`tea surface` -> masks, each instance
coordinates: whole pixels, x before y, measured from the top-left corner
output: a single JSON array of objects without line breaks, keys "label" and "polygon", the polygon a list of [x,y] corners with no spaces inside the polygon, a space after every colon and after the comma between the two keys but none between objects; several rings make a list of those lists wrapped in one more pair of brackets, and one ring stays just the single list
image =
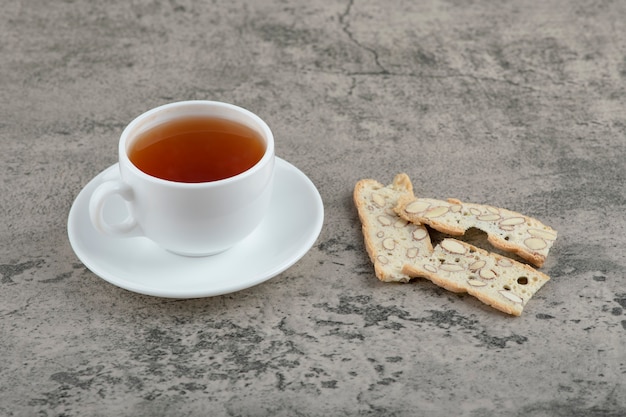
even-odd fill
[{"label": "tea surface", "polygon": [[134,165],[144,172],[152,176],[171,181],[193,183],[215,181],[231,177],[241,173],[255,165],[262,157],[265,151],[265,144],[261,134],[246,126],[229,120],[199,116],[178,119],[158,125],[139,135],[129,151],[129,158]]}]

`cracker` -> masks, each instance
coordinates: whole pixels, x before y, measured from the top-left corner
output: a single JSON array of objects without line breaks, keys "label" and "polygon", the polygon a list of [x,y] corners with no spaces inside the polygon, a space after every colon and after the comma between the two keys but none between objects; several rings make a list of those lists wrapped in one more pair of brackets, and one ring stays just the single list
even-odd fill
[{"label": "cracker", "polygon": [[393,209],[397,204],[398,198],[402,196],[413,197],[413,188],[409,177],[405,174],[397,174],[394,179],[392,184],[385,186],[373,179],[364,179],[357,182],[354,189],[353,197],[362,225],[362,230],[366,249],[371,260],[374,265],[375,274],[379,280],[387,282],[407,282],[412,278],[401,271],[404,264],[419,256],[428,256],[433,250],[428,232],[424,226],[408,222],[400,218]]},{"label": "cracker", "polygon": [[530,299],[550,278],[546,275],[527,265],[497,254],[491,253],[459,240],[448,238],[435,246],[431,255],[413,259],[402,268],[402,272],[411,277],[423,277],[450,291],[458,293],[466,292],[496,309],[512,315],[519,316]]},{"label": "cracker", "polygon": [[396,213],[405,220],[419,224],[425,224],[438,231],[454,236],[462,236],[469,228],[476,228],[486,232],[488,241],[495,247],[508,252],[514,253],[520,257],[538,267],[543,265],[548,254],[557,237],[557,232],[538,220],[510,210],[486,205],[461,202],[456,199],[449,199],[445,201],[427,198],[418,198],[403,194],[395,208]]}]

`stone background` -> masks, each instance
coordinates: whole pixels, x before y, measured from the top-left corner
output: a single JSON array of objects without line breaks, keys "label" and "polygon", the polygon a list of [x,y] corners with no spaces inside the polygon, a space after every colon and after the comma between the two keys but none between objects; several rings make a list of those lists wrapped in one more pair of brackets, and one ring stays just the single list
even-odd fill
[{"label": "stone background", "polygon": [[[626,410],[626,2],[605,0],[427,0],[348,0],[170,1],[6,0],[0,11],[0,415],[9,416],[266,416],[418,416],[624,416]],[[237,293],[205,299],[175,300],[138,295],[112,286],[88,271],[74,255],[67,239],[67,215],[74,198],[89,180],[116,161],[117,140],[124,126],[143,111],[168,102],[192,99],[222,100],[245,107],[264,117],[275,133],[278,155],[301,169],[316,184],[324,200],[326,216],[320,239],[301,261],[267,283]],[[560,231],[559,238],[542,270],[552,277],[517,319],[498,313],[469,296],[451,294],[421,279],[403,286],[378,282],[366,254],[351,194],[357,180],[369,177],[388,184],[397,172],[408,173],[419,195],[494,204],[531,215]]]}]

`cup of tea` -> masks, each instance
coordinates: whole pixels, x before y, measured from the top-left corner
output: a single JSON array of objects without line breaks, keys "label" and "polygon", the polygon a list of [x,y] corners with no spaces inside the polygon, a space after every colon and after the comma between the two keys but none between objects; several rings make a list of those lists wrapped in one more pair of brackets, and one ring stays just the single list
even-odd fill
[{"label": "cup of tea", "polygon": [[[168,251],[185,256],[205,256],[220,253],[232,247],[252,233],[266,215],[272,195],[275,159],[273,134],[265,122],[250,111],[234,105],[220,102],[199,100],[171,103],[150,110],[133,120],[122,132],[119,143],[119,178],[107,181],[98,186],[90,198],[89,212],[94,228],[105,235],[121,237],[146,237]],[[107,201],[122,197],[128,209],[128,217],[117,224],[110,222],[104,214]]]}]

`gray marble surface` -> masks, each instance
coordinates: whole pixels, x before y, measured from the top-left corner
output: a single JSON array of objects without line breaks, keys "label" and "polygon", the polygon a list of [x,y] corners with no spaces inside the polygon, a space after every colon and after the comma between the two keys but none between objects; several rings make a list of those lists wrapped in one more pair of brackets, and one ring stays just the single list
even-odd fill
[{"label": "gray marble surface", "polygon": [[[6,0],[0,11],[0,415],[5,416],[366,416],[626,416],[626,1],[353,0],[161,1]],[[115,162],[120,131],[138,114],[163,103],[193,99],[221,100],[243,106],[262,116],[275,131],[277,154],[302,170],[318,186],[327,214],[317,243],[298,263],[271,280],[240,292],[205,299],[175,300],[140,295],[112,286],[89,271],[74,254],[67,238],[67,217],[72,201],[89,180]],[[542,271],[552,277],[517,318],[501,314],[469,296],[449,293],[422,279],[402,286],[378,282],[366,254],[351,194],[357,180],[370,177],[387,184],[397,172],[407,172],[420,195],[488,203],[532,215],[561,232]]]}]

